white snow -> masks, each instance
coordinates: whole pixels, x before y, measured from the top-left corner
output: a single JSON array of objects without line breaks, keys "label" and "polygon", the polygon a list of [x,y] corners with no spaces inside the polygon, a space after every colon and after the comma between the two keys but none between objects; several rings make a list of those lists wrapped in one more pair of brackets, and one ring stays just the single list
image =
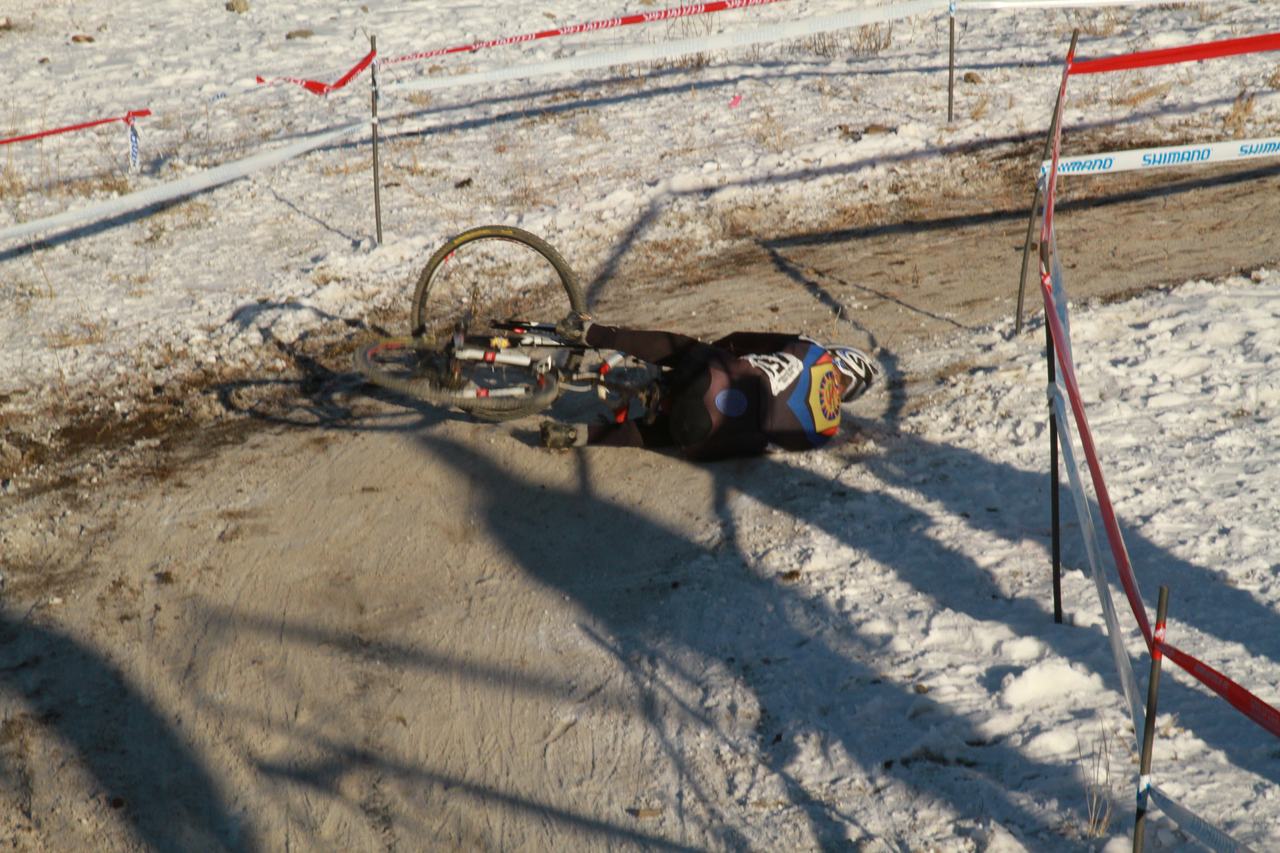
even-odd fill
[{"label": "white snow", "polygon": [[[164,209],[26,252],[0,245],[0,394],[11,412],[39,409],[51,389],[77,397],[119,384],[150,387],[190,362],[259,363],[265,340],[290,341],[332,318],[365,318],[373,307],[404,306],[418,265],[446,237],[474,224],[508,221],[543,234],[591,278],[638,221],[640,242],[677,240],[693,263],[723,246],[723,215],[746,206],[793,229],[822,222],[833,199],[877,205],[894,199],[897,180],[930,180],[963,162],[963,144],[1043,129],[1071,25],[1090,24],[1081,54],[1097,55],[1266,32],[1276,23],[1276,3],[1226,2],[1087,12],[1015,10],[961,16],[960,65],[981,75],[981,89],[963,88],[955,126],[946,127],[946,19],[897,21],[889,49],[862,55],[792,44],[714,56],[706,67],[635,68],[397,101],[391,84],[428,71],[408,64],[383,72],[384,246],[374,247],[368,144],[338,145]],[[730,494],[738,550],[764,580],[795,572],[797,598],[857,626],[858,648],[832,649],[824,636],[793,652],[788,666],[811,666],[849,718],[880,743],[878,757],[821,740],[821,719],[779,732],[792,747],[789,771],[807,790],[826,784],[830,800],[871,836],[909,849],[1052,849],[1099,843],[1081,838],[1085,757],[1109,749],[1115,837],[1128,831],[1137,756],[1074,517],[1064,505],[1068,626],[1054,626],[1049,610],[1043,339],[997,324],[943,351],[908,353],[913,373],[963,358],[968,365],[931,407],[885,427],[870,408],[857,411],[866,438],[855,466],[830,453],[782,457],[795,476],[771,495]],[[520,4],[452,0],[331,4],[254,0],[244,16],[169,0],[88,3],[8,2],[1,137],[149,107],[156,115],[140,122],[143,170],[128,174],[122,124],[0,150],[0,228],[246,156],[273,141],[358,120],[368,109],[367,78],[323,100],[290,86],[253,87],[253,74],[335,78],[364,54],[372,32],[384,57],[650,8],[647,2]],[[1280,272],[1261,270],[1104,307],[1075,306],[1071,323],[1081,387],[1148,607],[1162,582],[1173,589],[1171,640],[1273,703],[1280,702],[1277,414],[1280,397]],[[1261,850],[1280,838],[1280,745],[1182,675],[1166,673],[1157,750],[1162,785],[1196,812]],[[1144,134],[1213,134],[1243,87],[1256,93],[1251,122],[1275,127],[1274,55],[1074,81],[1066,126],[1142,126]],[[751,10],[433,60],[444,74],[816,14],[848,6],[831,0],[797,0]],[[733,670],[713,661],[677,674],[701,673],[705,708],[754,703]],[[764,850],[789,836],[764,814],[742,837]],[[1126,645],[1143,670],[1142,642],[1117,588]],[[1167,825],[1147,840],[1153,849],[1176,849],[1189,842]],[[843,142],[838,125],[890,129]],[[811,618],[801,609],[784,617],[803,635]],[[853,671],[824,671],[832,659],[860,661]],[[1135,104],[1126,94],[1162,86]],[[769,714],[787,720],[786,697]]]}]

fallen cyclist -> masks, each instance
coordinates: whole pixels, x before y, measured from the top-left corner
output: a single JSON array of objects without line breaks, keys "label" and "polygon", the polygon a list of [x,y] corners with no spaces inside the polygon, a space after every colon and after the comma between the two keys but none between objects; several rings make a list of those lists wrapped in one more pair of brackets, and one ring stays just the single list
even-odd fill
[{"label": "fallen cyclist", "polygon": [[762,453],[771,447],[803,451],[823,446],[838,432],[842,404],[866,392],[880,372],[868,355],[852,347],[821,344],[804,336],[779,333],[737,332],[710,343],[680,334],[609,326],[592,322],[588,315],[572,312],[556,324],[556,333],[567,342],[623,352],[666,369],[658,411],[616,423],[572,424],[544,421],[541,425],[541,444],[556,449],[589,445],[656,448],[675,447],[690,459],[705,460]]}]

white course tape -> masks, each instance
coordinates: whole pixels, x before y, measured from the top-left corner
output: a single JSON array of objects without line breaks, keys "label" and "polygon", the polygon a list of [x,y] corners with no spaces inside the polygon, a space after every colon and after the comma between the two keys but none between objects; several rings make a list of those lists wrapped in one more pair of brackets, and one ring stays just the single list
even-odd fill
[{"label": "white course tape", "polygon": [[1106,582],[1102,566],[1097,532],[1093,523],[1091,507],[1083,488],[1083,481],[1072,447],[1065,388],[1059,383],[1053,386],[1053,402],[1058,424],[1058,434],[1063,462],[1085,545],[1091,574],[1101,605],[1114,664],[1128,704],[1136,737],[1143,731],[1145,714],[1130,659],[1121,639],[1121,630],[1109,587]]},{"label": "white course tape", "polygon": [[810,18],[744,30],[646,45],[639,45],[612,51],[586,54],[541,62],[471,73],[399,83],[383,88],[406,92],[476,86],[496,82],[578,72],[621,65],[659,61],[714,50],[743,47],[846,29],[934,12],[946,12],[949,0],[913,0],[889,6],[863,8],[848,12]]},{"label": "white course tape", "polygon": [[[1122,686],[1134,726],[1135,744],[1144,727],[1145,712],[1128,653],[1123,644],[1118,619],[1109,587],[1106,582],[1097,530],[1093,521],[1092,505],[1086,495],[1072,440],[1071,422],[1067,409],[1067,394],[1063,381],[1065,367],[1059,363],[1055,375],[1056,381],[1049,389],[1056,416],[1060,449],[1087,555],[1087,559],[1103,613],[1114,664]],[[1071,345],[1066,291],[1061,269],[1057,263],[1056,238],[1051,232],[1054,265],[1052,276],[1055,309],[1059,315],[1066,339],[1061,343],[1069,361],[1075,361]]]},{"label": "white course tape", "polygon": [[[969,10],[982,11],[1013,9],[1032,9],[1037,8],[1056,9],[1119,6],[1145,6],[1166,4],[1168,0],[978,0],[978,2],[967,2],[960,0],[957,5],[961,11]],[[1198,3],[1211,2],[1211,0],[1188,0],[1188,2]]]},{"label": "white course tape", "polygon": [[0,244],[36,234],[58,231],[83,222],[104,220],[188,195],[226,183],[273,166],[367,128],[366,121],[327,131],[283,147],[269,150],[180,179],[82,208],[0,229]]},{"label": "white course tape", "polygon": [[[1097,531],[1093,523],[1091,507],[1083,488],[1083,480],[1074,454],[1067,405],[1067,393],[1062,380],[1062,365],[1058,363],[1057,381],[1049,388],[1057,419],[1060,448],[1087,553],[1090,569],[1102,608],[1115,667],[1120,678],[1133,721],[1136,744],[1144,729],[1145,713],[1129,656],[1120,639],[1120,629],[1110,590],[1103,577]],[[1232,853],[1249,849],[1171,798],[1152,783],[1150,774],[1138,778],[1139,801],[1146,795],[1183,830],[1214,850]],[[1067,339],[1061,343],[1068,359],[1074,361],[1067,315],[1067,297],[1061,268],[1057,263],[1056,239],[1051,231],[1051,245],[1054,264],[1052,275],[1054,304]]]},{"label": "white course tape", "polygon": [[[1268,157],[1280,156],[1280,137],[1130,150],[1059,158],[1058,175],[1090,175],[1213,163],[1222,163]],[[1040,170],[1041,175],[1046,174],[1051,166],[1051,161],[1043,161]]]},{"label": "white course tape", "polygon": [[1226,833],[1210,824],[1185,807],[1173,800],[1158,787],[1153,785],[1149,791],[1152,801],[1183,830],[1213,850],[1223,853],[1247,853],[1252,849],[1237,841]]}]

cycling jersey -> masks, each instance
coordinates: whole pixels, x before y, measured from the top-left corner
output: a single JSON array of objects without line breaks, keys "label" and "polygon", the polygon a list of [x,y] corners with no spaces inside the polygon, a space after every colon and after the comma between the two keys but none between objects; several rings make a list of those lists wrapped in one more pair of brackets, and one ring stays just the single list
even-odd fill
[{"label": "cycling jersey", "polygon": [[588,433],[588,443],[639,446],[677,445],[691,458],[705,459],[761,453],[772,446],[790,450],[818,448],[835,436],[840,424],[841,380],[829,353],[814,341],[800,336],[775,333],[734,333],[709,344],[675,333],[636,330],[592,324],[586,332],[586,342],[592,346],[618,350],[652,363],[671,368],[667,386],[668,408],[652,426],[635,422],[596,425]]}]

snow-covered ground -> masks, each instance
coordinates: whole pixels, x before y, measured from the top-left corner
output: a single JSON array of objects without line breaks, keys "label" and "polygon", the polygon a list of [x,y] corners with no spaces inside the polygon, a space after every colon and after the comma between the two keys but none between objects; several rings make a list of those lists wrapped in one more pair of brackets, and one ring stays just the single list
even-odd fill
[{"label": "snow-covered ground", "polygon": [[[820,14],[857,5],[826,0],[791,0],[757,8],[529,44],[388,67],[382,74],[384,246],[375,249],[370,146],[352,140],[122,225],[84,229],[31,255],[20,246],[0,246],[0,350],[9,405],[35,405],[38,387],[102,387],[116,378],[149,389],[177,367],[199,361],[246,362],[266,335],[287,342],[328,317],[363,318],[373,306],[401,304],[421,260],[448,235],[489,221],[519,224],[549,238],[590,280],[609,272],[621,245],[636,264],[693,264],[747,234],[797,233],[936,185],[944,191],[991,161],[982,149],[1043,132],[1072,26],[1083,27],[1082,57],[1262,32],[1274,21],[1274,3],[1169,4],[1131,9],[973,12],[960,17],[956,121],[946,125],[946,17],[896,21],[891,25],[669,63],[432,94],[397,94],[396,84],[422,75],[485,68]],[[323,100],[289,84],[258,88],[252,78],[290,75],[334,81],[365,54],[372,33],[384,58],[659,7],[650,2],[499,6],[475,3],[252,4],[244,15],[212,8],[192,19],[179,2],[50,3],[7,3],[9,28],[0,32],[8,97],[0,133],[7,137],[148,108],[155,114],[139,121],[142,170],[129,173],[127,136],[123,124],[6,146],[0,153],[0,228],[191,174],[310,132],[350,123],[369,114],[367,76]],[[1273,125],[1279,106],[1272,59],[1262,54],[1207,65],[1081,78],[1073,83],[1068,128],[1118,127],[1152,139],[1219,139],[1228,120],[1248,135]]]},{"label": "snow-covered ground", "polygon": [[[506,221],[544,234],[592,280],[607,271],[620,244],[642,263],[710,256],[744,233],[798,233],[850,210],[886,204],[922,186],[955,186],[999,141],[1042,133],[1072,25],[1084,26],[1083,57],[1274,30],[1280,3],[1228,2],[1072,12],[1021,10],[961,16],[957,120],[946,125],[946,18],[902,20],[889,27],[678,62],[400,99],[395,82],[847,9],[835,0],[791,0],[747,11],[512,47],[383,71],[384,245],[374,246],[369,145],[353,140],[150,214],[56,238],[36,252],[0,245],[0,400],[10,413],[29,412],[116,386],[149,389],[196,362],[233,366],[260,362],[266,339],[288,341],[335,318],[365,318],[374,307],[403,306],[417,266],[446,237],[470,225]],[[779,495],[733,495],[737,548],[757,571],[795,581],[798,595],[857,625],[857,649],[811,643],[791,654],[834,699],[855,690],[854,721],[889,743],[881,762],[844,753],[841,740],[796,739],[791,768],[807,789],[828,778],[830,801],[873,835],[913,849],[956,840],[957,819],[978,848],[1006,849],[1011,814],[1051,823],[1079,810],[1089,787],[1101,786],[1127,816],[1137,766],[1076,525],[1067,523],[1064,595],[1073,629],[1047,626],[1044,364],[1037,343],[1001,325],[958,343],[962,351],[913,353],[913,373],[962,359],[965,364],[925,411],[862,424],[871,437],[864,460],[845,468],[835,455],[784,456],[793,518],[779,520]],[[5,89],[0,137],[141,109],[142,170],[130,173],[122,124],[0,150],[0,228],[176,178],[368,113],[366,81],[322,100],[291,86],[253,87],[254,74],[335,78],[362,56],[373,33],[384,57],[657,7],[645,2],[510,4],[470,2],[327,4],[253,1],[244,15],[211,4],[195,18],[181,2],[10,2],[0,7]],[[1265,269],[1250,277],[1198,283],[1072,316],[1080,379],[1131,554],[1149,603],[1161,582],[1172,587],[1170,639],[1274,703],[1280,701],[1280,588],[1275,547],[1280,277]],[[1177,674],[1163,690],[1156,764],[1159,782],[1186,804],[1260,850],[1280,838],[1280,749],[1272,738]],[[1074,80],[1066,127],[1171,141],[1274,134],[1280,103],[1274,55]],[[889,782],[905,761],[933,775],[931,793]],[[993,766],[1026,786],[977,784],[968,768]],[[736,682],[711,671],[705,688],[715,700],[732,701]],[[904,708],[896,691],[876,692],[880,682],[910,686],[919,699]],[[1164,826],[1154,842],[1170,850],[1186,842]],[[1115,816],[1102,838],[1127,832],[1127,817]],[[809,613],[783,615],[803,634]],[[1134,627],[1126,640],[1137,661],[1141,643]],[[985,803],[958,817],[957,802]]]},{"label": "snow-covered ground", "polygon": [[[900,438],[846,468],[825,455],[784,457],[804,474],[787,482],[798,497],[794,526],[777,524],[778,496],[736,498],[742,547],[766,574],[795,577],[809,599],[835,608],[859,628],[860,648],[843,652],[868,665],[864,681],[880,677],[903,688],[919,684],[919,704],[882,710],[848,697],[860,724],[882,728],[886,759],[906,755],[937,764],[937,774],[1000,814],[1011,808],[1050,822],[1061,807],[1081,809],[1090,785],[1114,786],[1119,832],[1127,832],[1138,756],[1070,499],[1064,497],[1064,605],[1070,629],[1054,629],[1051,605],[1043,354],[995,330],[974,337],[967,369],[953,376],[940,404],[904,419]],[[1280,446],[1280,384],[1273,372],[1280,350],[1280,275],[1263,270],[1250,278],[1188,283],[1174,291],[1074,314],[1072,329],[1084,397],[1131,556],[1151,614],[1158,585],[1171,588],[1169,640],[1250,688],[1272,705],[1280,699],[1280,644],[1273,639],[1280,593],[1271,534],[1279,506],[1269,475]],[[1280,835],[1275,739],[1166,664],[1154,764],[1155,780],[1182,803],[1257,849],[1270,849]],[[859,814],[891,838],[897,830],[912,849],[921,838],[893,826],[894,815],[922,817],[920,807],[882,799]],[[984,791],[976,784],[992,761],[1027,762],[1026,791]],[[876,768],[850,767],[829,744],[827,753],[796,756],[843,780],[876,778]],[[1144,644],[1118,586],[1114,595],[1141,684],[1146,684]],[[838,500],[805,501],[803,487],[835,480],[843,490]],[[937,715],[937,726],[895,725],[894,716]],[[955,353],[920,355],[918,364],[943,363]],[[788,665],[805,666],[806,653],[797,651]],[[1163,842],[1175,848],[1188,842],[1170,835]],[[1109,756],[1108,770],[1094,770],[1101,755]],[[874,506],[874,525],[862,515]]]}]

